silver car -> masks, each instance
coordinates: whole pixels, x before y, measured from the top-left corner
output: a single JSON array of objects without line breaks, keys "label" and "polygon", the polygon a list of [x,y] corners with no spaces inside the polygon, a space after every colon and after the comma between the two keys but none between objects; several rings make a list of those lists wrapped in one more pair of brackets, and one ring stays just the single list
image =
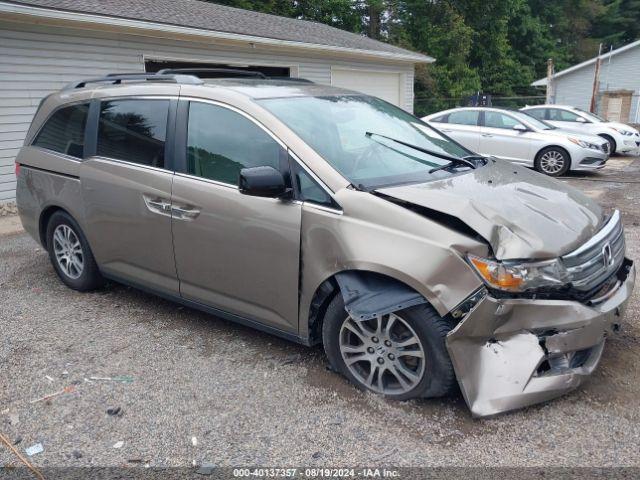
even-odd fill
[{"label": "silver car", "polygon": [[634,263],[626,257],[623,227],[618,211],[604,212],[594,201],[564,184],[517,165],[477,155],[406,112],[379,99],[349,91],[306,82],[253,79],[202,80],[192,75],[165,73],[161,75],[121,75],[79,82],[46,98],[39,107],[16,162],[18,208],[24,228],[48,251],[53,268],[62,282],[79,292],[99,288],[108,280],[138,287],[188,306],[307,345],[322,344],[332,367],[359,387],[397,400],[453,394],[459,386],[474,416],[490,415],[554,398],[578,386],[597,367],[607,337],[618,330],[635,281]]},{"label": "silver car", "polygon": [[593,170],[603,168],[608,158],[608,143],[603,139],[593,135],[566,132],[520,112],[494,108],[458,108],[432,114],[422,118],[470,150],[534,168],[540,172],[550,176],[560,176],[571,170]]},{"label": "silver car", "polygon": [[520,110],[528,114],[566,131],[599,136],[609,143],[610,154],[619,153],[629,153],[640,149],[640,132],[636,129],[623,123],[609,121],[595,114],[571,106],[550,104],[526,107]]}]

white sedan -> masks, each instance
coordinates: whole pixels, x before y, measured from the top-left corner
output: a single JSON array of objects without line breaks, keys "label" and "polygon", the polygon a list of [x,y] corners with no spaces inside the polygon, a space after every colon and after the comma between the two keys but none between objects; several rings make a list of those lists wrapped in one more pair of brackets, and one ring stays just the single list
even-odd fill
[{"label": "white sedan", "polygon": [[571,133],[559,129],[521,112],[494,108],[478,107],[450,109],[421,118],[471,151],[490,156],[533,167],[540,172],[550,176],[561,176],[569,170],[591,170],[603,168],[609,156],[607,141],[597,136]]},{"label": "white sedan", "polygon": [[541,105],[522,108],[522,111],[539,119],[563,129],[580,133],[597,135],[607,140],[610,145],[610,154],[632,152],[640,147],[640,132],[632,127],[622,123],[608,121],[592,113],[587,112],[575,107],[560,105]]}]

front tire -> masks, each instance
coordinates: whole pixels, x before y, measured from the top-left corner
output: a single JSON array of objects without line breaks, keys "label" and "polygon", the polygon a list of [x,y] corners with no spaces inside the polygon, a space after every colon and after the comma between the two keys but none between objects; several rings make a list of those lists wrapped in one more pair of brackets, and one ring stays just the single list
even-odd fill
[{"label": "front tire", "polygon": [[454,370],[445,345],[445,338],[451,327],[431,306],[423,304],[366,321],[355,320],[345,312],[342,295],[338,294],[328,306],[323,323],[323,341],[326,354],[333,368],[363,390],[369,390],[395,400],[405,400],[421,397],[437,397],[447,395],[456,390],[456,380]]},{"label": "front tire", "polygon": [[536,157],[534,164],[535,169],[539,172],[552,177],[556,177],[564,175],[569,170],[571,163],[570,157],[567,151],[558,147],[548,147],[541,150]]},{"label": "front tire", "polygon": [[100,273],[88,243],[77,222],[69,215],[61,210],[52,215],[47,225],[46,235],[47,247],[51,262],[59,278],[70,288],[80,291],[89,291],[101,287],[104,283],[104,279]]}]

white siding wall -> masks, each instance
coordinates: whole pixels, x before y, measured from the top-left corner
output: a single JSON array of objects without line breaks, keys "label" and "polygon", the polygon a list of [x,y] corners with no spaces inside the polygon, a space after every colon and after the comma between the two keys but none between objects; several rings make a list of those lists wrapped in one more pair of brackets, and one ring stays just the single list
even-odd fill
[{"label": "white siding wall", "polygon": [[231,47],[211,44],[128,35],[121,35],[77,29],[14,23],[0,22],[0,201],[13,199],[15,195],[14,157],[21,146],[30,122],[41,98],[72,81],[117,72],[144,71],[144,59],[168,59],[217,63],[275,65],[292,67],[292,74],[318,83],[331,84],[331,65],[375,69],[404,73],[405,80],[401,106],[409,111],[413,110],[413,65],[368,61],[355,61],[326,57],[315,58],[308,51],[298,56],[294,53],[283,54],[273,50]]},{"label": "white siding wall", "polygon": [[[625,89],[634,91],[634,96],[629,119],[635,119],[637,114],[637,104],[640,93],[640,46],[613,56],[610,65],[608,59],[603,60],[600,73],[600,91]],[[584,109],[589,109],[593,85],[595,63],[555,79],[556,95],[555,104],[567,104]]]}]

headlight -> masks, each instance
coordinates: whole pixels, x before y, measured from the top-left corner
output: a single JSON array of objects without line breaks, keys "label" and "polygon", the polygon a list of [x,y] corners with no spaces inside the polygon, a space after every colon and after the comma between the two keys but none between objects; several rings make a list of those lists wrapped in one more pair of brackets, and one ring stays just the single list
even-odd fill
[{"label": "headlight", "polygon": [[500,290],[512,292],[519,292],[542,287],[561,287],[569,282],[569,274],[559,259],[547,261],[526,263],[514,262],[502,262],[469,255],[468,259],[475,270],[489,287]]},{"label": "headlight", "polygon": [[621,134],[625,136],[633,136],[634,134],[634,132],[630,131],[615,127],[609,127]]},{"label": "headlight", "polygon": [[584,148],[594,149],[597,150],[601,150],[601,148],[599,145],[588,142],[572,137],[568,137],[568,140],[575,144],[576,144]]}]

